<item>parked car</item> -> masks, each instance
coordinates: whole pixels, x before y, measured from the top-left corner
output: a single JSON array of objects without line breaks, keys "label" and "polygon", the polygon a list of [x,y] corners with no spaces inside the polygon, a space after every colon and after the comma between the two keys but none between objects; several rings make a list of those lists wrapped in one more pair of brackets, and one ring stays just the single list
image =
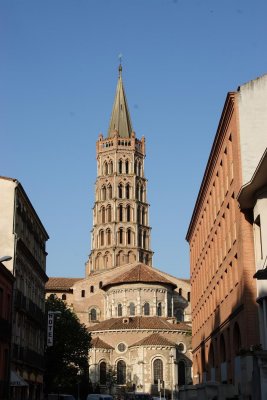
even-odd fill
[{"label": "parked car", "polygon": [[48,394],[47,400],[75,400],[74,396],[69,394]]},{"label": "parked car", "polygon": [[127,392],[125,395],[125,400],[153,400],[151,395],[149,393],[139,392]]},{"label": "parked car", "polygon": [[111,395],[101,394],[88,394],[87,399],[88,400],[113,400],[113,397]]}]

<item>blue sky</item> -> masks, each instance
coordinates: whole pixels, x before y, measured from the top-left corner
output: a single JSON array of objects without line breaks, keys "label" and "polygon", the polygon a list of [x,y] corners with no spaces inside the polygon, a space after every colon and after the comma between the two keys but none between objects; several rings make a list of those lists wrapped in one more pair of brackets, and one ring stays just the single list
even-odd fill
[{"label": "blue sky", "polygon": [[100,131],[106,136],[117,82],[118,54],[123,53],[123,77],[134,130],[139,138],[145,134],[147,145],[145,171],[148,182],[148,200],[150,204],[150,224],[152,228],[152,248],[155,252],[153,265],[177,277],[189,277],[189,254],[185,236],[227,92],[236,90],[238,86],[267,72],[266,24],[267,4],[265,0],[45,0],[0,0],[0,131],[2,147],[0,162],[0,175],[18,178],[25,189],[50,236],[48,243],[47,272],[49,276],[83,276],[85,262],[90,252],[90,231],[92,227],[92,211],[96,174],[95,143]]}]

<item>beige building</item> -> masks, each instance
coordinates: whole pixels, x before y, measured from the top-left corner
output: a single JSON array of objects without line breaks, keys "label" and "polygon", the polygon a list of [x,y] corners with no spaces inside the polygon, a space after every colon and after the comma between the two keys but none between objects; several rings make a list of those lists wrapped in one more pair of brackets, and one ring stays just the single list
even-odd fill
[{"label": "beige building", "polygon": [[21,184],[15,179],[0,177],[0,247],[2,255],[12,256],[12,260],[6,261],[5,265],[15,277],[13,303],[12,328],[11,380],[11,398],[18,400],[26,398],[37,400],[42,398],[44,363],[44,330],[45,312],[44,308],[45,290],[45,284],[48,279],[46,272],[46,258],[47,254],[45,248],[48,235]]},{"label": "beige building", "polygon": [[91,252],[86,267],[85,278],[81,279],[76,278],[71,282],[66,278],[50,278],[46,286],[47,294],[54,293],[67,302],[92,333],[93,345],[89,355],[90,379],[94,386],[100,385],[100,391],[108,391],[110,384],[110,368],[117,375],[114,390],[136,389],[141,392],[158,393],[158,379],[165,382],[165,391],[173,392],[181,385],[191,382],[191,339],[190,284],[188,280],[179,279],[152,267],[151,230],[149,223],[149,205],[147,201],[147,181],[144,168],[145,150],[145,137],[139,140],[133,130],[122,80],[122,71],[120,65],[118,83],[107,138],[100,134],[97,143],[97,178],[95,188],[95,201],[93,211],[93,222]]}]

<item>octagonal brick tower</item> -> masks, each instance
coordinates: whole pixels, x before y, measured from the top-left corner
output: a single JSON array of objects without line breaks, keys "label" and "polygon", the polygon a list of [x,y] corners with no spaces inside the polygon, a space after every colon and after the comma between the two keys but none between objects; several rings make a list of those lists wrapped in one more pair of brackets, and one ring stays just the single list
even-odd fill
[{"label": "octagonal brick tower", "polygon": [[122,68],[120,64],[118,81],[107,138],[100,134],[96,144],[97,162],[97,178],[95,188],[95,201],[93,211],[93,225],[91,243],[91,252],[86,267],[86,275],[139,261],[151,266],[153,253],[150,248],[149,204],[147,203],[146,192],[147,181],[144,175],[145,143],[145,138],[137,139],[133,131],[122,79]]}]

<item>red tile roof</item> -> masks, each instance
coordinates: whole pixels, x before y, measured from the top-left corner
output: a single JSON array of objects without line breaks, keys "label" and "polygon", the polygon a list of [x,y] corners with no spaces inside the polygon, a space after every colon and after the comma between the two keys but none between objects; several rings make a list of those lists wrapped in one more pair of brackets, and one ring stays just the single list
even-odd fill
[{"label": "red tile roof", "polygon": [[137,342],[130,346],[130,347],[137,346],[175,346],[175,343],[163,337],[157,333],[155,333]]},{"label": "red tile roof", "polygon": [[94,338],[93,338],[91,342],[92,347],[96,348],[107,349],[113,349],[115,348],[111,346],[102,340],[98,337]]},{"label": "red tile roof", "polygon": [[190,326],[183,322],[173,322],[175,323],[168,322],[167,318],[154,316],[150,317],[137,316],[135,317],[128,317],[112,318],[101,322],[87,329],[92,332],[96,331],[117,330],[161,330],[184,331],[189,331],[191,330]]},{"label": "red tile roof", "polygon": [[45,286],[45,290],[47,291],[66,290],[70,289],[75,283],[84,278],[73,278],[55,277],[49,277],[49,279]]},{"label": "red tile roof", "polygon": [[127,283],[160,283],[167,284],[176,289],[177,285],[156,272],[153,268],[141,263],[136,264],[128,271],[123,274],[118,276],[112,280],[106,283],[102,287],[102,289],[106,289],[114,285],[119,285]]}]

